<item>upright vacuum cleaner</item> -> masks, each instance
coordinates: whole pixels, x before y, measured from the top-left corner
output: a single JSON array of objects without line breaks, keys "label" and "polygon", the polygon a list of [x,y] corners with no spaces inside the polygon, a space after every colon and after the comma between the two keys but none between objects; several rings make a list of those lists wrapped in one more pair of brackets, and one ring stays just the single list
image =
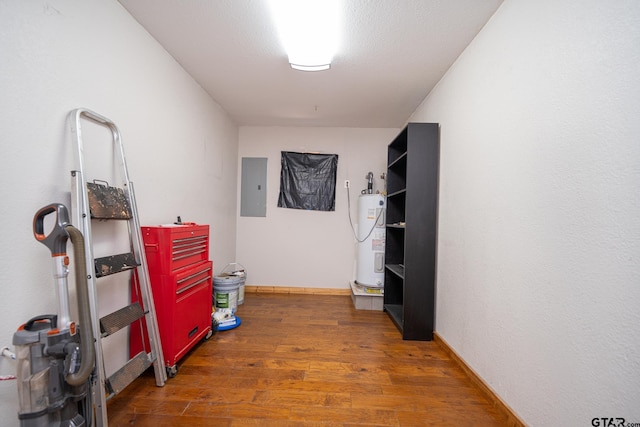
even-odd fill
[{"label": "upright vacuum cleaner", "polygon": [[[81,232],[70,224],[67,208],[61,204],[51,204],[39,210],[32,221],[35,238],[50,249],[53,262],[53,270],[59,307],[59,313],[36,316],[18,328],[13,337],[13,343],[16,348],[19,406],[18,418],[22,427],[73,427],[88,426],[92,425],[91,380],[95,357],[94,337],[92,331],[84,247],[84,239]],[[78,310],[80,322],[78,326],[70,319],[68,286],[67,282],[69,259],[65,250],[68,238],[73,243]],[[51,232],[45,234],[45,217],[56,215]]]}]

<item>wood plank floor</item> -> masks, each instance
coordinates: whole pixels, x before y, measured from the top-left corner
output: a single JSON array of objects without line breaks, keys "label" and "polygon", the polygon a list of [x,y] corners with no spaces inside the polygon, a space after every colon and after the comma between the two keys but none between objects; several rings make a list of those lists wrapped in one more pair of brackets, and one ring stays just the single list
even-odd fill
[{"label": "wood plank floor", "polygon": [[169,379],[164,387],[156,387],[151,369],[108,403],[109,424],[115,426],[395,426],[463,425],[468,426],[507,426],[507,419],[499,413],[438,345],[432,342],[403,341],[397,330],[384,312],[355,310],[349,296],[266,294],[247,294],[238,311],[243,323],[236,329],[217,333],[210,340],[201,342],[179,362],[177,376]]}]

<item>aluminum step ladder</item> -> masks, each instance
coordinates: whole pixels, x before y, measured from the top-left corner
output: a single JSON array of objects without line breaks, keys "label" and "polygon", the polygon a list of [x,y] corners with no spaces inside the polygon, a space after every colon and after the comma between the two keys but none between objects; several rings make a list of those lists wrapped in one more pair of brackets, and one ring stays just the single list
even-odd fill
[{"label": "aluminum step ladder", "polygon": [[[157,386],[164,386],[167,377],[145,254],[133,185],[129,178],[119,130],[112,121],[92,111],[85,109],[75,109],[69,115],[71,134],[76,146],[75,159],[77,169],[72,171],[72,222],[84,234],[90,303],[94,329],[96,356],[96,366],[92,381],[92,391],[96,426],[108,426],[106,401],[116,395],[153,365]],[[103,340],[126,327],[141,319],[137,324],[141,329],[143,340],[142,351],[130,359],[107,378]],[[92,132],[110,130],[113,145],[106,148],[108,155],[97,156],[100,161],[94,165],[97,169],[110,168],[108,174],[121,180],[122,187],[111,186],[108,181],[95,179],[87,183],[87,154],[100,150],[94,145],[85,152],[82,122],[100,125],[90,127]],[[106,282],[98,280],[111,275],[107,282],[127,280],[128,298],[136,281],[137,301],[106,315],[100,316],[101,310],[99,294],[105,299],[105,290],[98,288]],[[94,258],[94,252],[113,248],[104,240],[120,240],[128,252]],[[107,226],[95,222],[116,222],[108,232],[92,234],[92,222],[97,229]],[[144,321],[147,328],[141,327]],[[88,138],[92,140],[105,138]]]}]

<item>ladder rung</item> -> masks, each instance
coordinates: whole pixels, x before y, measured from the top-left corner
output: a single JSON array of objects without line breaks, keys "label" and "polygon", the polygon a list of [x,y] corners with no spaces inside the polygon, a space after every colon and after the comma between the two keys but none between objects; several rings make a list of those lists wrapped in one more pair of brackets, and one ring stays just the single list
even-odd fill
[{"label": "ladder rung", "polygon": [[125,219],[127,220],[131,218],[131,211],[130,204],[125,194],[123,189],[95,183],[87,183],[89,205],[90,209],[91,217],[97,219]]},{"label": "ladder rung", "polygon": [[148,354],[143,351],[131,359],[121,368],[110,377],[107,382],[108,393],[117,394],[125,388],[151,366],[152,362]]},{"label": "ladder rung", "polygon": [[135,268],[140,265],[136,260],[134,253],[124,253],[95,259],[94,261],[96,278],[103,277],[112,274],[118,273]]},{"label": "ladder rung", "polygon": [[132,304],[124,307],[100,319],[100,327],[103,337],[111,335],[135,321],[141,318],[146,314],[138,302]]}]

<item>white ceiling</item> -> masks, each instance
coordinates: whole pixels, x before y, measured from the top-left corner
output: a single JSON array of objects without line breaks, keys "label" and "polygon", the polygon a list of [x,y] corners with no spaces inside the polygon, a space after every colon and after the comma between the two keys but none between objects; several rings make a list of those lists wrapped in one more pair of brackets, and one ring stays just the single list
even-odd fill
[{"label": "white ceiling", "polygon": [[363,127],[402,127],[412,113],[501,4],[501,0],[343,0],[343,30],[341,45],[329,71],[304,72],[291,69],[272,22],[266,0],[118,0],[130,13],[225,110],[240,125]]}]

